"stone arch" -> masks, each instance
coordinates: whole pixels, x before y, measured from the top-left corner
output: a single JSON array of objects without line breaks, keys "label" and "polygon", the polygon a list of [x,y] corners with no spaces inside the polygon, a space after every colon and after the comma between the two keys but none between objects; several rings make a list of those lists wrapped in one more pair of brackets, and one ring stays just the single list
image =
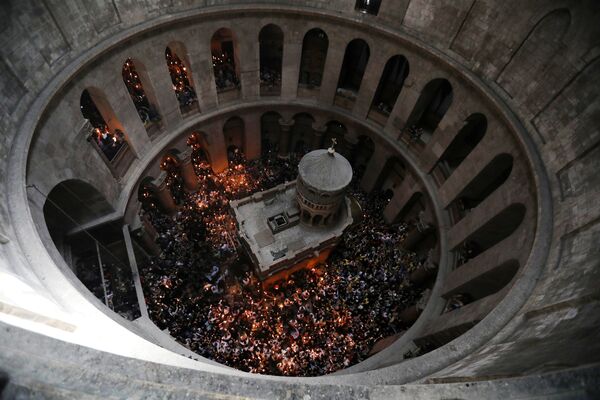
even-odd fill
[{"label": "stone arch", "polygon": [[[568,144],[580,147],[575,152],[582,153],[589,139],[590,131],[584,127],[598,125],[591,121],[599,116],[595,109],[596,99],[600,98],[600,85],[589,84],[595,81],[600,74],[600,56],[597,56],[586,64],[572,80],[553,98],[549,99],[547,104],[532,122],[542,137],[544,142],[553,140],[563,131],[569,131],[573,137],[582,140],[574,140]],[[575,129],[567,129],[573,118],[579,121]],[[562,149],[567,152],[573,150]]]},{"label": "stone arch", "polygon": [[103,91],[94,87],[89,87],[83,90],[80,99],[80,107],[83,117],[88,120],[92,128],[88,139],[93,141],[100,152],[107,162],[112,162],[120,151],[124,148],[127,141],[123,130],[123,126],[117,118]]},{"label": "stone arch", "polygon": [[386,119],[392,111],[406,79],[409,73],[409,64],[407,59],[402,55],[394,55],[386,63],[373,98],[371,106],[371,112],[381,113]]},{"label": "stone arch", "polygon": [[211,50],[213,70],[217,92],[221,92],[241,87],[239,78],[240,74],[239,49],[237,37],[231,29],[223,27],[219,29],[212,35],[210,44]]},{"label": "stone arch", "polygon": [[448,208],[454,208],[458,210],[458,218],[455,223],[463,217],[467,211],[476,207],[481,203],[507,180],[512,171],[514,161],[513,156],[507,153],[503,153],[496,156],[467,184],[453,201]]},{"label": "stone arch", "polygon": [[279,123],[282,117],[278,112],[272,111],[261,114],[261,149],[263,154],[267,154],[270,152],[276,153],[278,149],[278,145],[281,137],[281,126]]},{"label": "stone arch", "polygon": [[313,28],[306,33],[303,40],[301,58],[299,77],[299,84],[311,87],[320,87],[325,65],[329,42],[327,34],[321,28]]},{"label": "stone arch", "polygon": [[414,220],[418,219],[420,213],[425,211],[427,207],[426,199],[421,191],[417,191],[413,193],[409,199],[399,212],[396,218],[397,221],[405,221]]},{"label": "stone arch", "polygon": [[518,260],[512,259],[501,263],[492,268],[448,292],[443,295],[444,298],[449,299],[460,295],[465,296],[467,302],[473,302],[482,299],[498,292],[510,284],[519,271],[520,265]]},{"label": "stone arch", "polygon": [[74,229],[110,213],[114,211],[114,209],[103,194],[95,187],[91,184],[79,179],[69,179],[56,184],[48,194],[43,207],[43,211],[45,222],[51,237],[58,249],[62,252],[64,237],[68,232]]},{"label": "stone arch", "polygon": [[244,121],[241,117],[237,116],[233,116],[227,120],[223,126],[222,132],[223,132],[226,147],[229,161],[233,161],[232,156],[233,158],[232,150],[234,153],[236,148],[240,152],[244,153],[246,141],[245,136],[245,126]]},{"label": "stone arch", "polygon": [[370,160],[374,153],[375,149],[375,144],[373,140],[370,136],[366,135],[359,135],[358,138],[358,142],[356,148],[355,153],[352,158],[353,162],[353,166],[358,172],[357,176],[360,176],[367,166]]},{"label": "stone arch", "polygon": [[122,74],[123,81],[127,89],[138,114],[149,135],[158,127],[161,117],[156,106],[158,104],[152,82],[149,77],[145,65],[140,61],[129,58],[123,63]]},{"label": "stone arch", "polygon": [[197,176],[206,175],[211,173],[211,166],[212,164],[210,151],[206,139],[206,134],[199,131],[193,131],[187,139],[186,144],[192,149],[191,158],[194,170]]},{"label": "stone arch", "polygon": [[422,90],[418,99],[407,121],[406,127],[408,128],[409,133],[413,139],[426,143],[429,141],[441,121],[452,104],[453,98],[453,90],[452,86],[448,80],[443,78],[436,78],[427,83]]},{"label": "stone arch", "polygon": [[508,62],[499,73],[496,81],[509,94],[522,100],[540,84],[540,80],[545,80],[549,78],[545,72],[552,68],[554,58],[559,55],[560,50],[564,48],[563,40],[571,24],[571,14],[568,9],[562,8],[551,11],[541,18],[528,33]]},{"label": "stone arch", "polygon": [[172,148],[172,149],[167,150],[164,154],[161,159],[160,165],[160,169],[164,171],[168,171],[174,168],[179,168],[180,162],[181,162],[180,155],[181,152],[177,149]]},{"label": "stone arch", "polygon": [[407,176],[407,166],[399,157],[393,156],[387,159],[381,173],[377,179],[374,189],[377,190],[386,191],[390,190],[393,192],[398,188]]},{"label": "stone arch", "polygon": [[197,96],[195,88],[191,69],[187,51],[183,43],[175,41],[168,44],[165,50],[165,57],[171,80],[179,105],[181,111],[184,115],[194,111],[199,111],[197,101]]},{"label": "stone arch", "polygon": [[464,160],[484,137],[487,130],[487,118],[482,113],[474,113],[467,118],[463,126],[443,153],[436,165],[441,170],[443,179],[447,179]]},{"label": "stone arch", "polygon": [[344,93],[354,99],[360,88],[364,73],[365,73],[370,54],[369,44],[362,39],[355,39],[348,43],[346,48],[337,86],[337,91]]},{"label": "stone arch", "polygon": [[145,176],[139,183],[137,193],[137,199],[143,206],[145,202],[151,201],[154,197],[155,186],[153,182],[156,179],[151,176]]},{"label": "stone arch", "polygon": [[[313,132],[313,126],[316,119],[309,113],[303,112],[297,114],[293,116],[294,122],[290,130],[291,138],[291,144],[290,148],[294,149],[296,153],[299,149],[301,153],[305,146],[311,143]],[[302,145],[298,145],[301,141]]]},{"label": "stone arch", "polygon": [[480,227],[470,234],[458,245],[452,249],[458,254],[458,264],[461,265],[470,260],[482,254],[514,233],[520,225],[524,218],[526,213],[526,207],[520,203],[516,203],[508,206],[487,221]]},{"label": "stone arch", "polygon": [[259,33],[259,51],[260,73],[261,95],[280,95],[281,91],[282,63],[283,58],[284,36],[282,29],[278,26],[274,24],[268,24],[261,29]]}]

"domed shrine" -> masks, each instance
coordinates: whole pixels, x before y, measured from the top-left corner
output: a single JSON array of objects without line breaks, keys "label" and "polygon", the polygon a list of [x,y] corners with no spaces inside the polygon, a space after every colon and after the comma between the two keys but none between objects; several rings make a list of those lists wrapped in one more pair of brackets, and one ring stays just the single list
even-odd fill
[{"label": "domed shrine", "polygon": [[285,183],[239,200],[230,202],[238,227],[240,239],[253,264],[257,275],[262,281],[273,282],[302,268],[314,266],[326,260],[332,250],[338,242],[346,228],[352,224],[351,202],[346,196],[347,189],[351,182],[353,174],[351,165],[344,156],[336,152],[334,147],[336,143],[335,138],[328,149],[318,149],[306,154],[299,162],[297,180]]}]

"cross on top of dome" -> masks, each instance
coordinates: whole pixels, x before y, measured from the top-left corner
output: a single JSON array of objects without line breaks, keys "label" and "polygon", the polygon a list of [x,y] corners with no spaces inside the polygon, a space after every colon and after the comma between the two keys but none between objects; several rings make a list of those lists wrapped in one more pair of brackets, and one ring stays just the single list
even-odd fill
[{"label": "cross on top of dome", "polygon": [[337,144],[337,140],[336,138],[332,138],[331,141],[331,145],[328,149],[328,153],[331,155],[333,155],[335,152],[335,145]]}]

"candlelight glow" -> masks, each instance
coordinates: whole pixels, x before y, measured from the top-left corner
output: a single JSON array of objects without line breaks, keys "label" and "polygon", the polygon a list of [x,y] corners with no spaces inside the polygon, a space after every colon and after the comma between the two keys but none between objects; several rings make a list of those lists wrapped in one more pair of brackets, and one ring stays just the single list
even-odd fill
[{"label": "candlelight glow", "polygon": [[163,215],[150,194],[144,193],[143,213],[148,216],[159,233],[158,243],[163,253],[140,268],[150,316],[161,329],[168,329],[171,335],[194,352],[227,365],[251,372],[280,375],[311,376],[330,373],[364,360],[377,340],[393,335],[407,328],[398,315],[401,310],[415,303],[421,291],[413,288],[407,278],[409,272],[420,265],[414,254],[403,251],[399,244],[404,239],[405,225],[388,226],[383,223],[381,212],[388,200],[381,193],[367,196],[353,185],[351,192],[360,203],[366,216],[362,223],[347,230],[326,263],[301,270],[265,288],[252,272],[249,261],[241,250],[234,218],[229,211],[229,202],[295,178],[298,154],[285,161],[268,154],[260,160],[246,161],[239,149],[230,154],[229,167],[219,174],[213,172],[197,136],[187,142],[194,150],[192,158],[199,183],[197,192],[187,193],[184,189],[178,162],[172,157],[166,157],[161,166],[168,173],[167,184],[180,210],[173,219]]}]

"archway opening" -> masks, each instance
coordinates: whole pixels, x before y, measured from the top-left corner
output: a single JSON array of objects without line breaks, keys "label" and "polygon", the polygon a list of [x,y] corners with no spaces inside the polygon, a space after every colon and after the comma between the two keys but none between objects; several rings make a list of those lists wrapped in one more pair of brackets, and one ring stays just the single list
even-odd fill
[{"label": "archway opening", "polygon": [[441,156],[436,166],[441,172],[440,176],[445,180],[453,173],[483,138],[487,129],[487,119],[483,114],[477,113],[467,117],[464,125]]},{"label": "archway opening", "polygon": [[368,45],[363,39],[353,39],[347,46],[345,52],[337,86],[335,104],[348,109],[352,108],[358,94],[370,55],[370,50]]},{"label": "archway opening", "polygon": [[511,154],[503,153],[493,158],[460,192],[456,199],[449,205],[448,209],[455,211],[454,224],[460,221],[468,212],[476,207],[481,203],[507,180],[511,173],[513,166],[513,158]]},{"label": "archway opening", "polygon": [[174,43],[166,47],[165,54],[166,61],[175,94],[178,101],[181,113],[185,115],[198,110],[197,101],[197,95],[192,82],[189,62],[181,60],[180,56],[187,55],[185,48],[182,43]]},{"label": "archway opening", "polygon": [[368,117],[383,125],[392,111],[403,86],[406,78],[409,72],[409,64],[406,58],[401,55],[395,55],[388,60],[385,66],[379,82],[373,99]]},{"label": "archway opening", "polygon": [[325,32],[318,28],[314,28],[306,33],[303,40],[299,79],[299,87],[311,89],[320,87],[322,79],[328,48],[329,41]]},{"label": "archway opening", "polygon": [[238,46],[237,39],[233,31],[227,28],[221,28],[214,33],[211,39],[211,49],[213,69],[217,93],[222,95],[228,92],[235,92],[233,97],[238,98],[240,88],[239,73]]},{"label": "archway opening", "polygon": [[409,138],[414,141],[420,143],[428,143],[438,126],[438,125],[448,110],[452,103],[453,97],[453,89],[447,79],[438,78],[431,81],[424,87],[408,119],[407,124]]},{"label": "archway opening", "polygon": [[281,95],[282,60],[283,58],[283,44],[284,36],[281,28],[273,24],[269,24],[262,28],[259,34],[260,88],[260,92],[261,96],[277,95]]},{"label": "archway opening", "polygon": [[145,68],[141,62],[135,62],[129,57],[123,65],[122,72],[122,77],[139,116],[147,132],[151,136],[157,133],[160,129],[160,125],[161,117],[156,107],[157,103]]}]

